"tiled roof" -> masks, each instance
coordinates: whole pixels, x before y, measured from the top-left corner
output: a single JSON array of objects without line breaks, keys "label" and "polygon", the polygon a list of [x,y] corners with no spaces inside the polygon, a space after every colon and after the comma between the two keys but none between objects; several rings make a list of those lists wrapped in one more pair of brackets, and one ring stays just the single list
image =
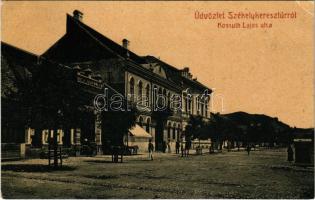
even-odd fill
[{"label": "tiled roof", "polygon": [[[85,31],[87,32],[97,40],[106,48],[106,47],[115,54],[117,54],[122,57],[126,57],[126,49],[112,40],[101,34],[85,24],[80,21],[73,18],[72,16],[68,15],[67,16],[67,20],[71,21],[71,22],[75,23],[81,28]],[[128,49],[129,55],[129,59],[132,60],[137,63],[142,64],[146,63],[145,59],[144,59],[133,52],[129,50]]]}]

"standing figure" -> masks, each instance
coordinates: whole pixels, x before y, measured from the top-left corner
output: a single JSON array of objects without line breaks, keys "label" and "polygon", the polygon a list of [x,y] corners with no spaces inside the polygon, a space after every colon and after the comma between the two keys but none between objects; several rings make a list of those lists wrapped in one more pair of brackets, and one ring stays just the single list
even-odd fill
[{"label": "standing figure", "polygon": [[289,162],[293,161],[293,150],[291,146],[292,145],[289,145],[287,150],[288,156],[288,160]]},{"label": "standing figure", "polygon": [[250,152],[251,148],[250,145],[247,145],[247,149],[246,149],[249,157],[250,154]]},{"label": "standing figure", "polygon": [[185,141],[181,141],[180,145],[181,151],[181,157],[183,157],[185,153],[184,142]]},{"label": "standing figure", "polygon": [[149,155],[149,159],[153,160],[153,155],[154,147],[152,143],[152,142],[151,138],[149,141],[148,148]]},{"label": "standing figure", "polygon": [[185,156],[188,156],[189,154],[189,150],[191,147],[191,142],[189,138],[186,142],[185,147]]},{"label": "standing figure", "polygon": [[172,153],[171,152],[170,140],[168,140],[167,145],[168,153]]},{"label": "standing figure", "polygon": [[177,140],[175,145],[176,153],[177,154],[179,154],[179,149],[180,147],[179,140]]},{"label": "standing figure", "polygon": [[167,149],[166,141],[163,141],[162,143],[162,147],[163,153],[166,153],[166,147]]}]

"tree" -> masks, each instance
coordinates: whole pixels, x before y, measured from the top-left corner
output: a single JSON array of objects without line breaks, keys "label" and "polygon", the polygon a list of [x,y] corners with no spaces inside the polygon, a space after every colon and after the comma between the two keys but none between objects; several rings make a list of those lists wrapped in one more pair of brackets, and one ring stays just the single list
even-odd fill
[{"label": "tree", "polygon": [[[2,118],[1,122],[2,134],[1,133],[2,142],[18,142],[23,143],[25,139],[25,135],[19,134],[26,127],[24,127],[27,120],[27,109],[23,105],[22,100],[25,100],[21,94],[23,94],[29,90],[30,86],[29,87],[31,75],[30,71],[26,68],[19,65],[16,61],[9,56],[3,56],[2,54],[1,59],[1,114]],[[5,131],[13,128],[16,130],[15,134],[9,133]],[[1,53],[4,54],[4,52]]]},{"label": "tree", "polygon": [[57,134],[57,130],[60,129],[66,125],[75,127],[82,122],[84,113],[91,112],[84,106],[89,104],[88,103],[85,93],[75,79],[76,74],[72,69],[45,59],[42,59],[40,64],[35,66],[32,72],[32,76],[21,89],[18,94],[19,101],[23,107],[27,109],[27,120],[26,125],[40,130],[47,129],[53,130],[53,141],[49,140],[49,144],[53,146],[54,152],[54,167],[58,167],[57,149],[58,151]]},{"label": "tree", "polygon": [[[123,139],[124,135],[128,134],[130,127],[131,129],[134,125],[135,126],[138,113],[136,108],[132,103],[130,109],[131,110],[124,110],[116,111],[110,110],[106,111],[102,111],[102,118],[103,130],[106,131],[106,136],[107,142],[109,141],[111,145],[116,146],[122,146],[123,144]],[[131,103],[126,100],[124,103]]]},{"label": "tree", "polygon": [[185,136],[186,140],[191,140],[191,138],[196,139],[196,137],[199,141],[199,147],[200,145],[200,139],[205,137],[207,130],[205,127],[205,124],[203,120],[202,116],[195,116],[191,115],[187,126],[186,127]]}]

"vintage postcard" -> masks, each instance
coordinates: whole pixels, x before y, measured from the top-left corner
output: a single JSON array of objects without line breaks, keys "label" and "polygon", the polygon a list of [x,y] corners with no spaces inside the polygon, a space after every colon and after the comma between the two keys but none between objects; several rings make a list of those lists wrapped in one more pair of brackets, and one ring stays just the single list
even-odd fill
[{"label": "vintage postcard", "polygon": [[3,199],[76,199],[244,199],[314,199],[314,8],[314,1],[79,1],[2,1],[1,28],[1,194]]}]

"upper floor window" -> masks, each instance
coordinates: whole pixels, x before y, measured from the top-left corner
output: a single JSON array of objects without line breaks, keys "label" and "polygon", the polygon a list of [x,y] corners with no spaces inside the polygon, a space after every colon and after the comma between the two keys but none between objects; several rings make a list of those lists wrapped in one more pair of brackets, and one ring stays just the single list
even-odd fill
[{"label": "upper floor window", "polygon": [[130,92],[131,99],[133,102],[134,98],[134,78],[132,77],[129,82]]},{"label": "upper floor window", "polygon": [[171,135],[171,122],[169,122],[167,128],[167,138],[170,139]]},{"label": "upper floor window", "polygon": [[142,94],[143,86],[142,81],[139,81],[138,86],[138,95],[137,99],[139,99],[142,105]]},{"label": "upper floor window", "polygon": [[170,108],[171,96],[169,91],[167,97],[167,102],[168,108]]},{"label": "upper floor window", "polygon": [[148,83],[146,86],[146,96],[147,100],[146,103],[147,101],[147,106],[149,106],[150,92],[150,87]]}]

